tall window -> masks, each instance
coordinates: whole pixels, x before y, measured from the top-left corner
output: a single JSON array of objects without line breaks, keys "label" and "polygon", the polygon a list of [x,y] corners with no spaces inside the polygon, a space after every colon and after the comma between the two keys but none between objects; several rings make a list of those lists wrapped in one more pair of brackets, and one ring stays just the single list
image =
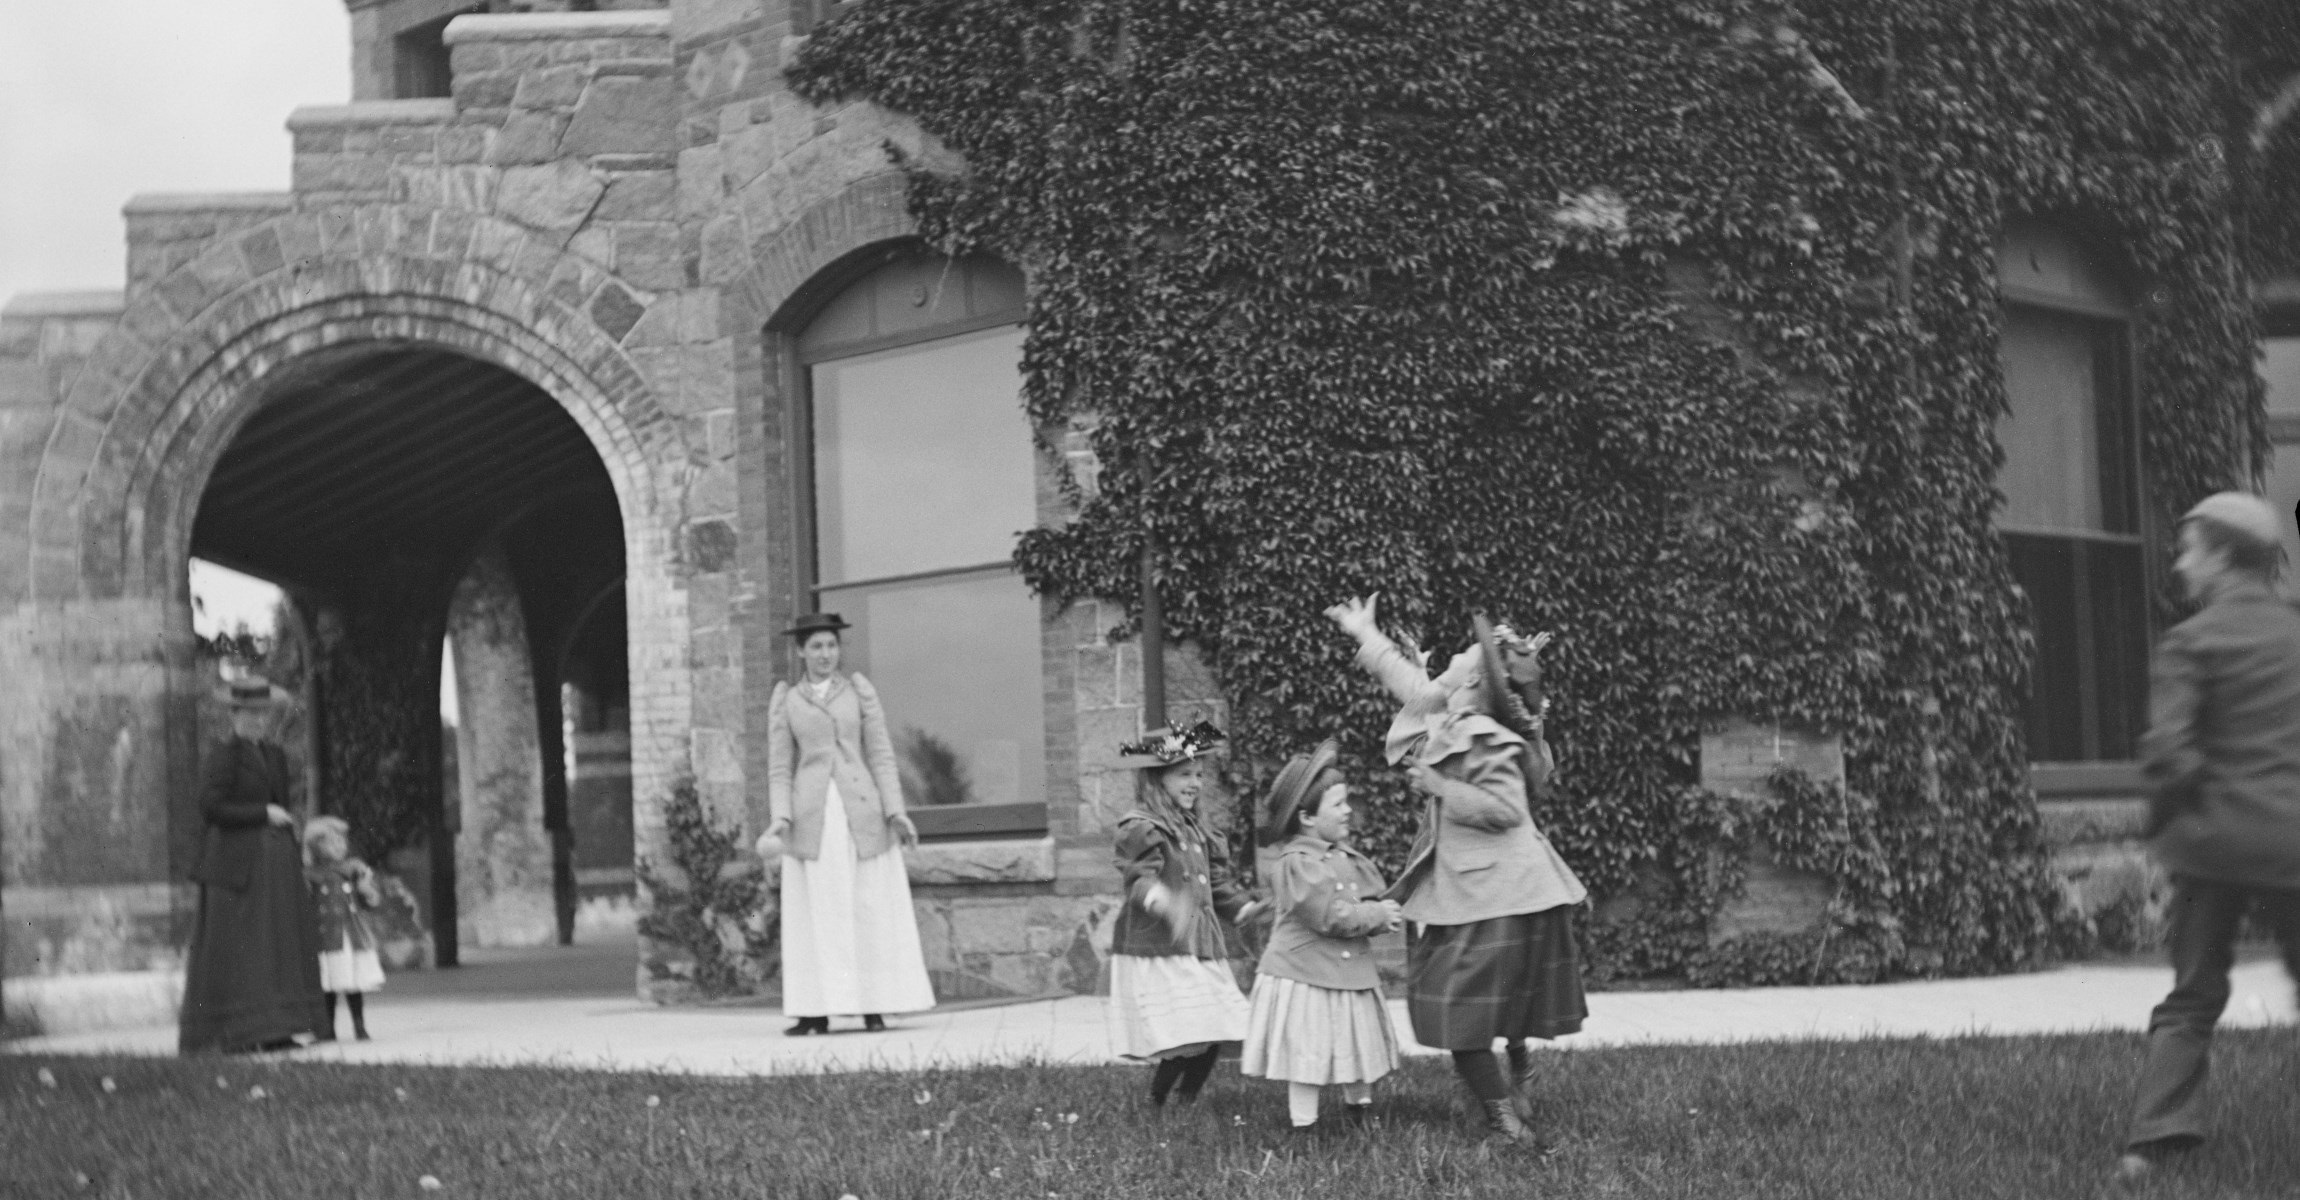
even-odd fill
[{"label": "tall window", "polygon": [[[2268,497],[2279,515],[2293,513],[2300,502],[2300,312],[2269,313],[2268,336],[2264,338],[2259,369],[2265,384],[2269,429],[2274,448],[2268,476]],[[2289,595],[2300,595],[2300,539],[2295,539],[2296,525],[2286,521],[2281,528],[2286,552],[2280,587]]]},{"label": "tall window", "polygon": [[2005,305],[2001,358],[2010,408],[1996,429],[2006,457],[1997,482],[2006,499],[1999,522],[2016,578],[2028,597],[2036,643],[2027,726],[2032,759],[2049,763],[2133,758],[2145,716],[2148,591],[2128,326],[2122,286],[2078,241],[2048,227],[2015,228],[1999,248],[2000,281]]},{"label": "tall window", "polygon": [[855,622],[846,639],[846,662],[871,677],[883,697],[911,804],[1044,804],[1045,741],[1040,608],[1010,564],[1016,535],[1037,522],[1037,458],[1020,396],[1022,290],[1019,274],[994,260],[915,256],[881,266],[840,293],[800,334],[797,347],[810,384],[814,604]]}]

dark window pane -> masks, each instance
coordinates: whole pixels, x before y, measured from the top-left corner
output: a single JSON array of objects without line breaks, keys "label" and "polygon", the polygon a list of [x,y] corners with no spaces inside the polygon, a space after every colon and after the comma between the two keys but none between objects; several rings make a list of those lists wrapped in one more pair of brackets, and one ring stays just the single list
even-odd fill
[{"label": "dark window pane", "polygon": [[2080,637],[2075,615],[2076,601],[2074,546],[2070,540],[2037,536],[2009,535],[2005,536],[2014,576],[2029,598],[2036,649],[2027,724],[2031,758],[2040,761],[2068,761],[2084,759],[2084,705],[2079,689]]},{"label": "dark window pane", "polygon": [[2140,545],[2097,543],[2089,547],[2090,580],[2086,583],[2093,600],[2095,636],[2094,644],[2098,728],[2096,758],[2113,760],[2135,758],[2146,719],[2147,667],[2148,653],[2145,568]]}]

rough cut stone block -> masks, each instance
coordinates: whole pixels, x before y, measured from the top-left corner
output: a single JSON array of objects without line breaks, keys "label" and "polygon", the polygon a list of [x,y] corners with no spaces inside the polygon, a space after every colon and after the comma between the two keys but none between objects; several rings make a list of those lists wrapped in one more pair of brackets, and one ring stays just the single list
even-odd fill
[{"label": "rough cut stone block", "polygon": [[611,340],[620,342],[637,322],[646,308],[621,285],[609,282],[600,289],[590,305],[590,311],[593,319]]},{"label": "rough cut stone block", "polygon": [[665,290],[685,287],[689,281],[679,228],[669,222],[620,223],[614,228],[616,242],[615,269],[633,285],[644,289]]},{"label": "rough cut stone block", "polygon": [[610,180],[598,210],[598,218],[604,220],[668,220],[673,216],[678,183],[674,172],[647,171],[617,175]]},{"label": "rough cut stone block", "polygon": [[1842,782],[1845,774],[1842,738],[1734,719],[1713,732],[1704,731],[1701,741],[1701,775],[1703,784],[1720,790],[1749,792],[1761,788],[1774,769],[1784,766],[1799,769],[1818,780]]},{"label": "rough cut stone block", "polygon": [[499,109],[511,106],[524,78],[521,74],[509,71],[492,71],[467,75],[459,73],[454,76],[452,89],[457,108],[461,110],[484,109]]},{"label": "rough cut stone block", "polygon": [[1711,933],[1712,942],[1755,933],[1795,934],[1814,929],[1823,920],[1833,890],[1817,875],[1787,867],[1781,864],[1762,846],[1753,852],[1747,865],[1743,894],[1719,911]]},{"label": "rough cut stone block", "polygon": [[673,148],[672,138],[676,108],[668,79],[633,76],[606,76],[594,79],[578,105],[564,143],[567,153],[579,155],[642,152],[669,153]]},{"label": "rough cut stone block", "polygon": [[297,192],[335,192],[382,193],[389,186],[389,161],[377,156],[299,156],[292,163],[293,188]]},{"label": "rough cut stone block", "polygon": [[998,883],[1037,882],[1054,879],[1055,847],[1052,838],[1040,839],[925,843],[904,852],[909,875],[914,884]]},{"label": "rough cut stone block", "polygon": [[723,202],[725,195],[720,151],[715,145],[681,150],[677,160],[677,202],[679,216],[707,216],[713,214]]},{"label": "rough cut stone block", "polygon": [[700,279],[706,283],[728,283],[742,278],[751,268],[751,258],[740,220],[732,215],[723,215],[707,223],[702,230],[699,266]]},{"label": "rough cut stone block", "polygon": [[446,127],[439,130],[435,152],[439,161],[446,164],[476,163],[482,161],[487,149],[489,137],[495,130],[490,124],[466,123]]},{"label": "rough cut stone block", "polygon": [[505,171],[497,195],[497,212],[535,228],[572,231],[588,217],[605,189],[604,183],[580,163],[562,159],[547,165],[513,167]]},{"label": "rough cut stone block", "polygon": [[485,161],[498,166],[549,162],[560,157],[560,144],[569,119],[566,115],[552,112],[524,112],[512,114],[493,140]]},{"label": "rough cut stone block", "polygon": [[514,107],[525,109],[558,108],[574,105],[583,92],[589,72],[579,64],[545,68],[525,73],[519,77],[517,89],[511,103]]}]

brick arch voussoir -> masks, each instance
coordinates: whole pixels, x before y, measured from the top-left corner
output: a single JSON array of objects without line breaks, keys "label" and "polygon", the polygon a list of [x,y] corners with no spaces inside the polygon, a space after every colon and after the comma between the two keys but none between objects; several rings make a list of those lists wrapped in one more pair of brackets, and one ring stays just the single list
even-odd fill
[{"label": "brick arch voussoir", "polygon": [[[607,272],[504,221],[464,219],[469,239],[449,246],[433,236],[430,215],[410,209],[388,220],[328,221],[327,214],[287,214],[216,246],[136,298],[91,359],[105,369],[84,372],[68,392],[34,484],[32,577],[36,596],[154,594],[181,559],[200,485],[252,407],[252,394],[271,370],[318,351],[363,340],[434,343],[492,361],[537,383],[562,403],[599,452],[629,517],[659,511],[667,490],[650,464],[676,460],[677,427],[615,338],[593,320],[584,301],[615,280]],[[259,232],[287,246],[322,246],[327,228],[363,231],[247,279],[245,245]]]},{"label": "brick arch voussoir", "polygon": [[917,235],[918,226],[908,209],[908,187],[903,175],[882,172],[855,180],[837,193],[807,208],[796,220],[752,242],[753,285],[743,313],[749,327],[762,327],[799,289],[840,258],[869,244]]}]

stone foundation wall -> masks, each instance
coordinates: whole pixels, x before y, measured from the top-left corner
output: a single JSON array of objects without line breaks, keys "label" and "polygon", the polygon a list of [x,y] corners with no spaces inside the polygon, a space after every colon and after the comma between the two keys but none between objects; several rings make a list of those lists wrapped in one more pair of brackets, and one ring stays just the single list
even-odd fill
[{"label": "stone foundation wall", "polygon": [[[1702,735],[1700,754],[1701,783],[1720,792],[1765,795],[1772,772],[1783,767],[1798,768],[1817,781],[1842,785],[1846,776],[1841,738],[1736,719]],[[1713,943],[1751,934],[1805,932],[1823,920],[1832,891],[1820,876],[1779,864],[1768,847],[1758,846],[1746,864],[1745,889],[1719,912],[1709,932]]]},{"label": "stone foundation wall", "polygon": [[2062,878],[2070,904],[2092,923],[2100,951],[2113,954],[2156,950],[2164,944],[2171,885],[2170,877],[2149,855],[2142,839],[2147,803],[2139,796],[2105,794],[2039,799],[2039,813],[2054,869]]}]

